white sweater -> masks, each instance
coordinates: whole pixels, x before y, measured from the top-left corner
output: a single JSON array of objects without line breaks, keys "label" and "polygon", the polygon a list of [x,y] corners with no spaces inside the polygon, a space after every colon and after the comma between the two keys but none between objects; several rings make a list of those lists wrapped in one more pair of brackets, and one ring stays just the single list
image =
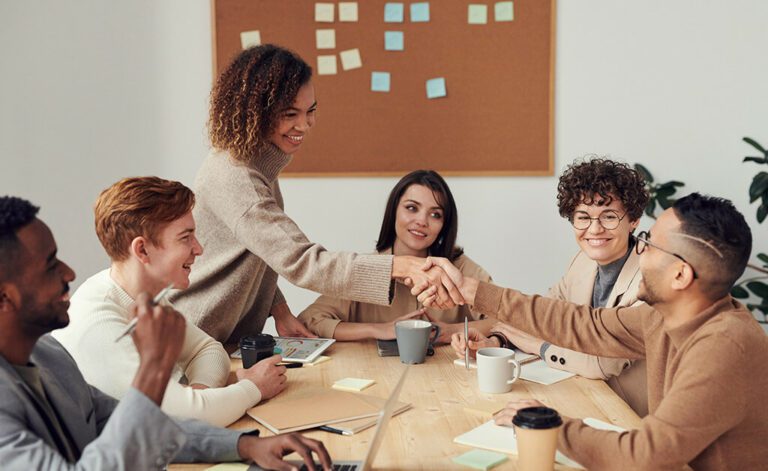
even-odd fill
[{"label": "white sweater", "polygon": [[[108,269],[91,277],[82,284],[72,297],[69,311],[70,325],[64,329],[55,331],[53,335],[73,356],[86,380],[89,384],[118,399],[122,398],[128,390],[139,367],[140,357],[131,337],[127,336],[115,344],[115,339],[124,331],[131,318],[129,309],[135,302],[111,277]],[[224,387],[230,371],[229,357],[221,344],[206,334],[192,323],[187,321],[184,343],[177,363],[173,371],[161,406],[163,411],[172,416],[199,419],[218,426],[226,426],[243,416],[246,410],[261,401],[261,392],[253,382],[245,380]],[[196,390],[180,384],[181,377],[186,377],[188,384],[205,384],[209,389]]]}]

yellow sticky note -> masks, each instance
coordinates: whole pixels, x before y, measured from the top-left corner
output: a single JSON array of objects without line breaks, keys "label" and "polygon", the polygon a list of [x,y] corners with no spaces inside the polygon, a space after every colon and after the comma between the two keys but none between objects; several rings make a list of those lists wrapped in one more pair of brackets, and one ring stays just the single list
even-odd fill
[{"label": "yellow sticky note", "polygon": [[352,378],[345,378],[335,382],[332,386],[333,389],[355,392],[358,392],[374,384],[376,381],[368,379]]},{"label": "yellow sticky note", "polygon": [[317,49],[335,49],[336,45],[335,38],[335,29],[316,29],[316,45]]},{"label": "yellow sticky note", "polygon": [[334,22],[334,3],[315,3],[315,22],[327,22],[331,23]]},{"label": "yellow sticky note", "polygon": [[241,43],[242,49],[246,49],[253,46],[257,46],[261,44],[261,40],[260,31],[256,30],[251,31],[245,31],[240,33]]},{"label": "yellow sticky note", "polygon": [[339,2],[339,22],[358,22],[358,2]]},{"label": "yellow sticky note", "polygon": [[308,366],[315,366],[319,364],[330,360],[331,358],[327,356],[322,355],[318,357],[312,362],[306,363],[303,365]]},{"label": "yellow sticky note", "polygon": [[357,49],[353,49],[340,52],[340,57],[343,71],[349,70],[363,67],[362,66],[362,63],[359,49],[355,48]]},{"label": "yellow sticky note", "polygon": [[318,75],[333,75],[337,74],[337,64],[335,55],[317,55]]},{"label": "yellow sticky note", "polygon": [[481,4],[470,4],[468,7],[468,24],[487,24],[488,10],[487,5]]},{"label": "yellow sticky note", "polygon": [[218,464],[208,468],[204,471],[247,471],[250,465],[245,463],[221,463],[223,464]]}]

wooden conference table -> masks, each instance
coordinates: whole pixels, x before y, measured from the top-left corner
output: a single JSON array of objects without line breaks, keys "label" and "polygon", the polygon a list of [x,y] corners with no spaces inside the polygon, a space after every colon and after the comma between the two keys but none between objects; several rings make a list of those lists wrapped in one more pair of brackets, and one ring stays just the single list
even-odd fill
[{"label": "wooden conference table", "polygon": [[[455,354],[449,345],[436,347],[436,354],[421,365],[413,365],[400,396],[400,401],[411,403],[413,408],[394,417],[387,428],[385,438],[374,462],[376,470],[455,469],[469,469],[452,462],[451,458],[472,449],[452,442],[454,438],[489,420],[490,416],[465,410],[466,406],[481,400],[503,403],[516,398],[534,398],[570,417],[579,418],[592,417],[627,428],[638,428],[641,419],[602,381],[586,379],[576,376],[548,386],[520,380],[514,384],[511,392],[504,394],[488,394],[480,392],[477,386],[476,370],[454,365]],[[362,392],[366,394],[387,398],[398,380],[402,367],[398,357],[378,357],[375,341],[361,342],[337,342],[325,352],[332,360],[313,366],[287,370],[288,386],[275,400],[300,396],[303,387],[329,387],[337,380],[348,377],[374,379],[376,383]],[[323,441],[333,459],[356,460],[364,456],[374,432],[373,427],[349,437],[320,431],[305,431],[306,435]],[[247,415],[229,427],[236,429],[260,429],[264,437],[272,434]],[[171,465],[171,470],[203,470],[211,465],[195,464],[191,465]],[[508,461],[493,470],[516,470],[516,457],[511,455]],[[240,360],[232,360],[233,370],[241,366]],[[555,469],[572,469],[558,464]]]}]

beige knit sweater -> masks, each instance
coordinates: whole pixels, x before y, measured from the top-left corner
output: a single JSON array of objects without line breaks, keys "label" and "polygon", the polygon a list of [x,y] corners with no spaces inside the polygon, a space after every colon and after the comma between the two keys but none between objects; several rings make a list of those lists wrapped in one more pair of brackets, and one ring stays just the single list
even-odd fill
[{"label": "beige knit sweater", "polygon": [[640,428],[621,433],[593,429],[577,419],[566,419],[559,437],[559,449],[589,469],[602,470],[632,469],[653,470],[679,469],[688,462],[693,469],[742,471],[767,468],[768,448],[765,443],[768,435],[768,338],[747,309],[728,296],[715,303],[692,320],[674,329],[664,328],[662,314],[647,305],[614,309],[596,309],[529,295],[480,282],[475,299],[475,308],[534,335],[570,348],[597,355],[647,359],[649,415],[643,418]]},{"label": "beige knit sweater", "polygon": [[247,164],[236,161],[226,152],[212,152],[205,160],[197,175],[195,183],[196,205],[193,212],[197,226],[197,236],[204,248],[204,253],[193,266],[190,287],[171,298],[175,305],[186,317],[216,339],[223,342],[236,342],[243,336],[261,331],[272,307],[285,301],[277,286],[277,275],[282,276],[295,285],[335,297],[378,304],[389,304],[393,256],[332,252],[308,239],[294,221],[286,215],[277,179],[280,172],[292,158],[271,145]]}]

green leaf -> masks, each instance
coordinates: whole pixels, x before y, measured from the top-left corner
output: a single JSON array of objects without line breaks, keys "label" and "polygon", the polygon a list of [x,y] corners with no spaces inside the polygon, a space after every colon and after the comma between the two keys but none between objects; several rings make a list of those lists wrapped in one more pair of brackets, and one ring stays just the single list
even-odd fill
[{"label": "green leaf", "polygon": [[653,177],[646,167],[638,163],[637,162],[634,166],[635,170],[638,171],[645,181],[649,183],[653,183],[654,180]]},{"label": "green leaf", "polygon": [[751,311],[759,310],[764,315],[768,314],[768,304],[747,304],[747,308]]},{"label": "green leaf", "polygon": [[764,253],[758,253],[757,256],[757,258],[763,262],[768,263],[768,255]]},{"label": "green leaf", "polygon": [[754,162],[764,164],[764,163],[768,163],[768,160],[765,158],[749,156],[748,156],[743,159],[743,162]]},{"label": "green leaf", "polygon": [[656,194],[657,198],[662,197],[666,197],[670,196],[676,192],[676,188],[669,186],[671,187],[662,187],[657,190]]},{"label": "green leaf", "polygon": [[747,288],[753,293],[758,296],[762,298],[768,298],[768,285],[760,281],[751,281],[746,284]]},{"label": "green leaf", "polygon": [[768,154],[764,148],[758,143],[753,139],[748,137],[743,137],[743,141],[744,141],[762,153],[768,155]]},{"label": "green leaf", "polygon": [[749,189],[750,203],[755,201],[768,191],[768,173],[764,172],[759,172],[753,179]]},{"label": "green leaf", "polygon": [[759,223],[762,223],[765,219],[768,214],[768,210],[765,205],[761,204],[758,208],[756,213],[756,217]]},{"label": "green leaf", "polygon": [[749,297],[749,292],[745,289],[740,286],[734,286],[731,290],[731,296],[738,299],[745,299]]},{"label": "green leaf", "polygon": [[675,187],[682,187],[686,184],[685,183],[678,181],[672,181],[668,183],[672,184]]},{"label": "green leaf", "polygon": [[654,214],[656,206],[656,200],[654,199],[650,199],[645,209],[645,214],[649,216],[650,217],[655,219],[655,215]]}]

